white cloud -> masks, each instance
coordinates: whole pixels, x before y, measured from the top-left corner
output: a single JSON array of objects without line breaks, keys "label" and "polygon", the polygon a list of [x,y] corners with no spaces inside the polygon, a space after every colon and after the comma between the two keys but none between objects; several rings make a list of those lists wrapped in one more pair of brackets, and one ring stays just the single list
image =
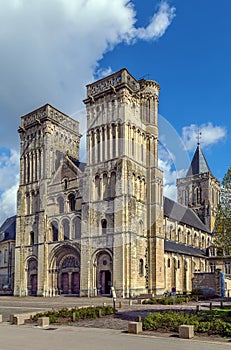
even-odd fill
[{"label": "white cloud", "polygon": [[199,133],[201,133],[200,138],[200,143],[202,147],[206,147],[215,144],[220,141],[224,140],[227,134],[227,129],[221,126],[215,126],[210,122],[206,123],[208,124],[203,124],[199,126],[192,124],[188,126],[183,127],[182,132],[182,137],[184,145],[186,150],[191,151],[195,149],[196,144],[198,141],[198,137]]},{"label": "white cloud", "polygon": [[161,141],[159,149],[159,168],[163,171],[164,189],[164,195],[174,200],[177,199],[176,179],[184,177],[191,161],[188,152],[191,151],[195,151],[196,145],[198,141],[198,136],[200,131],[200,144],[205,148],[225,139],[227,132],[226,128],[219,126],[214,126],[211,122],[198,126],[194,124],[189,125],[182,128],[182,140],[174,128],[163,116],[159,116],[160,126],[160,141]]},{"label": "white cloud", "polygon": [[103,78],[111,74],[112,74],[113,71],[111,67],[103,68],[100,67],[100,68],[96,70],[94,76],[96,80]]},{"label": "white cloud", "polygon": [[0,199],[0,226],[6,217],[9,217],[16,214],[16,208],[17,192],[19,180],[19,156],[18,152],[14,150],[10,150],[9,154],[5,152],[0,154],[0,194],[1,192]]},{"label": "white cloud", "polygon": [[183,177],[185,174],[185,169],[177,169],[175,157],[162,145],[160,145],[159,148],[159,159],[158,161],[159,167],[163,172],[164,197],[165,196],[175,201],[177,200],[177,194],[176,179],[179,178]]},{"label": "white cloud", "polygon": [[160,3],[159,9],[157,13],[153,16],[151,21],[147,28],[138,28],[135,32],[136,37],[140,39],[147,40],[156,40],[162,36],[165,32],[175,16],[175,9],[174,7],[170,7],[168,3],[164,1],[164,2]]},{"label": "white cloud", "polygon": [[0,198],[0,209],[1,207],[0,216],[0,226],[8,216],[9,217],[10,217],[16,214],[16,201],[17,197],[16,196],[17,194],[18,184],[16,184],[4,191]]},{"label": "white cloud", "polygon": [[[7,147],[16,147],[15,131],[20,122],[19,118],[20,114],[24,114],[39,106],[48,102],[67,113],[72,113],[82,106],[81,102],[85,93],[85,84],[93,80],[95,71],[98,67],[103,55],[121,42],[133,43],[138,39],[151,40],[160,38],[165,32],[174,17],[174,8],[169,6],[166,1],[160,3],[159,9],[152,19],[151,23],[145,28],[136,28],[136,13],[132,1],[124,0],[109,1],[105,0],[48,0],[32,1],[22,0],[0,0],[0,35],[1,55],[0,76],[1,74],[0,95],[1,112],[4,119],[4,125],[0,131],[0,139],[2,144]],[[101,69],[101,77],[107,70]],[[108,73],[113,70],[109,67]]]},{"label": "white cloud", "polygon": [[[136,28],[136,14],[133,2],[128,0],[118,0],[114,1],[102,0],[29,0],[0,0],[0,35],[1,57],[0,74],[1,78],[0,91],[0,101],[2,121],[0,132],[0,145],[10,149],[18,147],[18,138],[15,132],[20,123],[20,116],[48,102],[66,113],[78,116],[77,110],[81,110],[83,106],[81,102],[85,95],[85,85],[94,79],[95,71],[99,78],[112,72],[112,67],[104,68],[100,67],[99,63],[105,53],[123,41],[132,45],[138,40],[157,40],[163,35],[174,17],[175,8],[169,6],[167,1],[161,2],[157,11],[147,28]],[[16,197],[15,193],[17,185],[19,169],[14,158],[20,156],[11,150],[11,156],[4,159],[0,154],[0,209],[1,217],[12,215],[11,208],[15,207]]]}]

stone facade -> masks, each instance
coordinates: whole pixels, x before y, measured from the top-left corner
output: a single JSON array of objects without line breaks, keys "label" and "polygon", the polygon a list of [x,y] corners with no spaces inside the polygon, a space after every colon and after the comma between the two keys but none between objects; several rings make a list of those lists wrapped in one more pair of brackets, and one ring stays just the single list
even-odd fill
[{"label": "stone facade", "polygon": [[16,218],[14,217],[7,218],[0,228],[0,294],[12,294],[13,290],[14,280],[14,269],[15,265],[14,261],[15,237],[15,222]]},{"label": "stone facade", "polygon": [[[163,191],[163,175],[158,166],[158,105],[159,85],[153,80],[136,80],[125,68],[118,72],[87,86],[87,96],[85,101],[87,116],[87,164],[79,163],[79,144],[80,136],[77,122],[48,104],[22,117],[22,121],[19,131],[21,143],[20,174],[20,183],[18,193],[16,231],[14,295],[20,296],[31,295],[50,296],[60,294],[71,294],[83,296],[95,296],[99,294],[109,294],[112,284],[120,297],[128,297],[145,293],[162,294],[167,290],[188,291],[192,290],[192,278],[195,270],[207,271],[205,250],[211,243],[211,231],[188,209],[173,205],[173,209],[165,213]],[[174,212],[174,208],[188,215],[179,217]]]}]

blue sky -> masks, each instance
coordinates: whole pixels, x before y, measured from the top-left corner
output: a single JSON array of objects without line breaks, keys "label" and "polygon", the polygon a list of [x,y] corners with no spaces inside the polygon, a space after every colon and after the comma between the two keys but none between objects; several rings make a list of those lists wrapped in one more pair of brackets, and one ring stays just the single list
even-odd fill
[{"label": "blue sky", "polygon": [[84,134],[84,121],[82,100],[85,96],[85,85],[96,78],[125,67],[137,78],[148,77],[157,81],[161,87],[159,108],[161,141],[163,146],[160,150],[160,164],[165,174],[165,193],[174,198],[175,194],[175,178],[183,175],[196,147],[198,127],[202,133],[201,145],[213,174],[221,180],[230,164],[229,152],[231,143],[229,131],[231,127],[229,85],[231,78],[230,64],[231,60],[231,23],[230,19],[231,5],[230,0],[193,0],[172,0],[166,1],[142,0],[49,0],[30,0],[0,0],[0,43],[1,47],[0,66],[0,111],[1,115],[0,142],[0,222],[15,213],[16,191],[18,186],[19,152],[19,143],[17,129],[20,124],[20,116],[48,102],[79,120]]}]

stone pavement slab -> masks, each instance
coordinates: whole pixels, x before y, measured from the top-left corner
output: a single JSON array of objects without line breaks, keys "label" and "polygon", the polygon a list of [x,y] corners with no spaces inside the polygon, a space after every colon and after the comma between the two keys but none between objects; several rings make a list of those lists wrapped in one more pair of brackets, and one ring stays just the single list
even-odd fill
[{"label": "stone pavement slab", "polygon": [[137,335],[131,335],[118,330],[100,329],[76,327],[52,327],[45,329],[29,325],[18,326],[14,326],[4,323],[0,327],[0,350],[24,350],[30,348],[34,350],[48,349],[51,350],[61,350],[66,349],[71,350],[75,350],[79,349],[84,350],[141,350],[158,349],[175,350],[195,350],[195,348],[202,350],[226,350],[230,349],[230,342],[224,342],[202,341],[197,339],[189,340],[168,337],[164,337]]}]

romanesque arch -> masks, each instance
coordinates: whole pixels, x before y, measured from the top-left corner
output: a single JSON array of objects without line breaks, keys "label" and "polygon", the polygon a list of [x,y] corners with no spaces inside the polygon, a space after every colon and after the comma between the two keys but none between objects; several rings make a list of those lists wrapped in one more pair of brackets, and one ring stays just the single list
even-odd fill
[{"label": "romanesque arch", "polygon": [[94,284],[97,291],[97,294],[105,295],[109,295],[111,293],[111,289],[113,278],[113,270],[112,253],[108,250],[104,249],[106,250],[99,250],[95,253],[93,257],[94,275]]},{"label": "romanesque arch", "polygon": [[63,244],[51,251],[49,274],[50,272],[50,278],[51,294],[70,294],[79,295],[80,291],[80,252],[79,247],[67,244]]},{"label": "romanesque arch", "polygon": [[26,267],[27,273],[27,291],[28,295],[37,295],[37,274],[38,266],[37,259],[34,257],[30,257],[27,261],[27,269]]}]

